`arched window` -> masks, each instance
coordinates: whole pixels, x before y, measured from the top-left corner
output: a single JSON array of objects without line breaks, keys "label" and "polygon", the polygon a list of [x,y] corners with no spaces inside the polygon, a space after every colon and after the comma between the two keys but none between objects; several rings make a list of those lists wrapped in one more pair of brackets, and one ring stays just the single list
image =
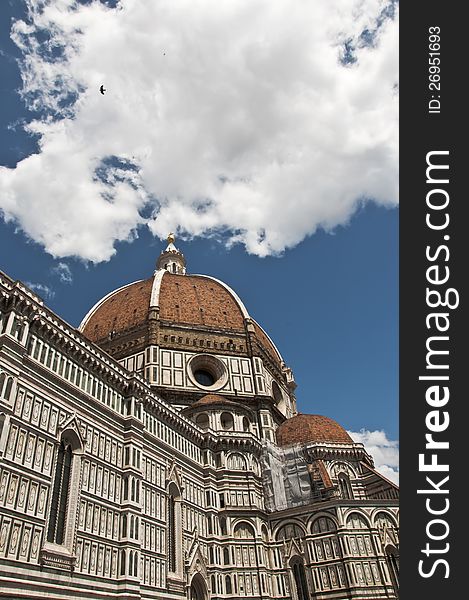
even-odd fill
[{"label": "arched window", "polygon": [[242,423],[243,427],[243,431],[245,432],[249,432],[250,430],[250,423],[247,417],[243,417]]},{"label": "arched window", "polygon": [[298,600],[308,600],[309,596],[308,588],[306,579],[306,575],[304,565],[301,559],[297,559],[291,561],[290,565],[292,569],[297,593]]},{"label": "arched window", "polygon": [[121,537],[125,538],[126,536],[127,538],[127,516],[125,513],[122,517],[121,522]]},{"label": "arched window", "polygon": [[63,431],[56,450],[52,477],[50,499],[48,509],[48,519],[41,551],[45,564],[55,564],[57,557],[72,569],[74,561],[73,554],[73,544],[77,522],[77,513],[80,497],[81,460],[83,453],[83,439],[80,432],[79,425],[73,417]]},{"label": "arched window", "polygon": [[219,520],[221,535],[227,535],[227,527],[226,520],[224,517],[220,517]]},{"label": "arched window", "polygon": [[322,533],[335,532],[336,530],[336,525],[332,519],[328,517],[318,517],[313,523],[311,530],[313,534],[318,534]]},{"label": "arched window", "polygon": [[230,563],[229,550],[226,546],[223,550],[223,557],[224,565],[229,565]]},{"label": "arched window", "polygon": [[340,494],[343,499],[353,499],[353,493],[349,478],[345,473],[340,473],[338,476],[338,483]]},{"label": "arched window", "polygon": [[190,588],[190,600],[204,600],[208,597],[207,590],[207,582],[203,578],[200,573],[197,573],[192,580]]},{"label": "arched window", "polygon": [[277,534],[277,540],[286,540],[303,538],[305,536],[305,532],[303,530],[299,525],[295,524],[287,524],[280,529]]},{"label": "arched window", "polygon": [[347,517],[346,526],[352,529],[368,529],[369,526],[364,516],[356,512],[353,512]]},{"label": "arched window", "polygon": [[393,518],[387,513],[383,512],[380,512],[375,515],[374,521],[377,527],[381,529],[385,528],[393,530],[397,528],[396,524]]},{"label": "arched window", "polygon": [[131,550],[129,553],[129,574],[132,575],[133,573],[133,553]]},{"label": "arched window", "polygon": [[168,567],[170,572],[180,574],[182,571],[183,559],[182,554],[183,550],[182,529],[181,498],[181,493],[176,483],[171,482],[168,489],[167,511],[168,527]]},{"label": "arched window", "polygon": [[0,413],[0,458],[4,451],[7,442],[8,436],[9,424],[10,416],[4,413]]},{"label": "arched window", "polygon": [[1,373],[3,374],[0,374],[0,397],[4,397],[8,401],[11,394],[11,392],[13,384],[13,377],[7,377],[5,373]]},{"label": "arched window", "polygon": [[231,579],[230,575],[227,575],[225,579],[225,588],[226,594],[231,594],[232,592],[232,588]]},{"label": "arched window", "polygon": [[387,562],[390,573],[393,586],[397,595],[399,587],[399,555],[397,550],[393,545],[389,545],[385,547],[386,558]]},{"label": "arched window", "polygon": [[220,417],[221,425],[224,430],[232,430],[234,425],[233,415],[232,414],[227,412],[223,412]]},{"label": "arched window", "polygon": [[234,538],[251,539],[255,537],[255,533],[253,528],[250,524],[243,522],[236,524],[234,531]]},{"label": "arched window", "polygon": [[168,538],[169,552],[169,572],[175,572],[176,568],[176,526],[175,503],[175,498],[171,493],[168,500],[168,520],[169,534]]},{"label": "arched window", "polygon": [[69,488],[72,460],[72,449],[70,444],[65,444],[63,439],[59,447],[55,473],[54,480],[47,537],[47,541],[53,543],[61,545],[64,541],[64,536],[66,520],[66,514],[69,492]]},{"label": "arched window", "polygon": [[233,470],[246,470],[247,465],[245,458],[241,454],[237,453],[233,453],[228,456],[227,462],[227,468]]},{"label": "arched window", "polygon": [[209,428],[209,418],[207,414],[206,413],[202,413],[197,416],[196,420],[196,424],[200,427],[205,430]]}]

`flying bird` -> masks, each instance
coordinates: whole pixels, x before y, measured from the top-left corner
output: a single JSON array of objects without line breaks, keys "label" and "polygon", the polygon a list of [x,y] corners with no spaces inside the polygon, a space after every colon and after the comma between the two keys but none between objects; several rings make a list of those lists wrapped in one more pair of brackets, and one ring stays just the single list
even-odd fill
[{"label": "flying bird", "polygon": [[104,85],[101,85],[99,89],[100,89],[101,94],[103,94],[104,96],[105,91],[106,91],[104,87]]}]

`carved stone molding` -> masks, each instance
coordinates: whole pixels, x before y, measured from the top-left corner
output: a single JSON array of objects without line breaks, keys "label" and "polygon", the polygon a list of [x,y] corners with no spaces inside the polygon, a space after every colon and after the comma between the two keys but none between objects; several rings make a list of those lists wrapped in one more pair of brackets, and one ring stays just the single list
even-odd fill
[{"label": "carved stone molding", "polygon": [[74,569],[76,561],[76,557],[69,553],[67,549],[61,546],[57,546],[52,544],[46,544],[42,549],[40,553],[40,560],[41,564],[48,567],[52,567],[72,572]]}]

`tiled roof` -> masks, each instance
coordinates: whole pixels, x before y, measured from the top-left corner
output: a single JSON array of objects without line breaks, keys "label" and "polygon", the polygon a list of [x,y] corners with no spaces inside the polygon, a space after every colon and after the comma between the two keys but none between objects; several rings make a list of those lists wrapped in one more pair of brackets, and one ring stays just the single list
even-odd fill
[{"label": "tiled roof", "polygon": [[150,297],[153,281],[153,277],[146,280],[136,282],[125,287],[108,296],[96,309],[90,316],[83,330],[84,335],[93,342],[104,339],[113,332],[119,333],[145,323],[148,315]]},{"label": "tiled roof", "polygon": [[195,408],[221,404],[226,405],[231,405],[239,408],[239,404],[236,403],[216,394],[207,394],[200,399],[193,403],[189,408]]},{"label": "tiled roof", "polygon": [[[147,327],[151,301],[159,310],[159,318],[163,327],[176,325],[197,329],[201,328],[205,332],[212,330],[222,332],[226,336],[246,336],[245,343],[239,341],[247,354],[249,343],[244,320],[250,317],[242,302],[228,286],[208,276],[175,274],[159,270],[157,279],[153,277],[127,285],[111,293],[98,302],[83,321],[81,330],[87,338],[96,343],[109,342],[114,336],[137,329],[141,337],[141,328]],[[258,355],[257,346],[261,347],[275,364],[281,369],[281,357],[271,340],[257,323],[251,319],[254,328],[253,353]]]},{"label": "tiled roof", "polygon": [[[177,275],[165,272],[161,284],[158,301],[160,310],[160,318],[177,324],[198,325],[220,329],[226,329],[244,333],[244,317],[241,309],[229,291],[222,285],[212,279],[199,276]],[[93,342],[106,338],[111,332],[119,333],[145,323],[149,312],[153,281],[153,277],[126,286],[105,298],[97,306],[84,325],[83,332]]]},{"label": "tiled roof", "polygon": [[244,332],[244,317],[238,304],[226,288],[212,279],[199,276],[165,274],[162,279],[159,300],[161,319],[182,324],[202,325],[219,329],[229,329]]},{"label": "tiled roof", "polygon": [[331,418],[319,415],[311,415],[298,413],[299,414],[287,420],[279,426],[276,433],[278,446],[286,446],[301,443],[316,442],[345,443],[349,444],[354,442],[353,441],[343,427]]},{"label": "tiled roof", "polygon": [[262,328],[255,321],[254,323],[255,334],[258,342],[267,352],[276,363],[281,359],[279,353],[270,339],[266,334]]}]

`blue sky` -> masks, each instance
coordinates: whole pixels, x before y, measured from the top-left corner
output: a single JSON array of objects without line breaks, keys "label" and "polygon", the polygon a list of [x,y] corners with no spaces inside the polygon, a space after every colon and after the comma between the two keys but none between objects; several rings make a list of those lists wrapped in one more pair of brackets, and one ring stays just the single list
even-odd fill
[{"label": "blue sky", "polygon": [[[25,9],[38,3],[10,0],[0,5],[0,65],[2,70],[0,136],[0,269],[32,285],[52,309],[75,327],[94,302],[119,285],[150,276],[168,230],[180,229],[177,244],[187,257],[189,272],[210,274],[229,283],[243,299],[249,311],[270,334],[296,376],[299,411],[329,415],[353,432],[370,431],[361,439],[387,454],[381,462],[393,471],[398,430],[398,229],[397,184],[395,24],[394,3],[361,2],[362,13],[354,22],[342,1],[330,20],[332,33],[312,35],[307,20],[327,16],[328,2],[320,2],[307,14],[273,10],[265,1],[229,3],[215,15],[207,2],[179,3],[141,1],[139,11],[123,0],[116,10],[98,2],[45,2],[46,9],[26,18]],[[124,38],[129,45],[124,53],[116,51]],[[142,31],[153,15],[153,25],[144,37]],[[202,38],[191,40],[194,23]],[[108,91],[104,97],[96,91],[103,82]],[[344,52],[354,60],[344,65]],[[219,52],[228,37],[227,52]],[[314,58],[321,47],[321,62]]]}]

